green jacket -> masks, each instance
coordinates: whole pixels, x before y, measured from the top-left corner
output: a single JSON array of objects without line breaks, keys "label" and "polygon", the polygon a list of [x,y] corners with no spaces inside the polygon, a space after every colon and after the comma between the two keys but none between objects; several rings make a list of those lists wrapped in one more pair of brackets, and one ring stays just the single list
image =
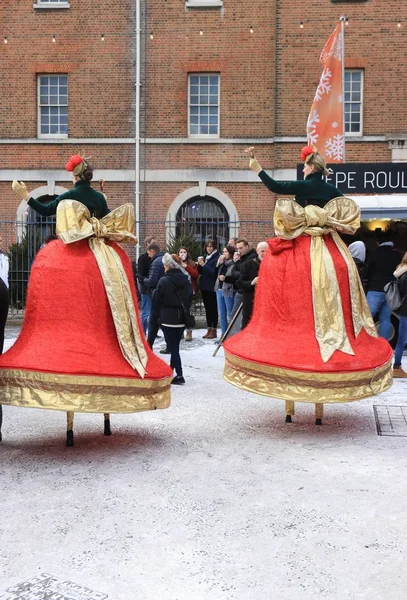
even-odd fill
[{"label": "green jacket", "polygon": [[79,179],[75,184],[74,188],[58,196],[51,202],[47,204],[44,204],[35,199],[31,198],[28,201],[28,205],[41,215],[44,216],[48,216],[56,214],[57,206],[61,200],[71,199],[79,201],[87,207],[92,215],[99,219],[107,215],[110,211],[107,205],[106,199],[103,194],[92,189],[90,183]]},{"label": "green jacket", "polygon": [[297,202],[304,207],[308,204],[316,205],[323,207],[329,200],[343,195],[341,191],[331,184],[324,181],[322,177],[322,173],[312,173],[303,180],[289,181],[277,181],[273,179],[263,170],[258,175],[265,185],[274,193],[282,195],[294,195]]}]

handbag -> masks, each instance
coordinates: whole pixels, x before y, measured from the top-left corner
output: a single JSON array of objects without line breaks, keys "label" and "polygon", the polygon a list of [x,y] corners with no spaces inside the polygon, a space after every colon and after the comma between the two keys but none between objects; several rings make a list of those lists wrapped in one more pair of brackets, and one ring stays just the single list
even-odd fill
[{"label": "handbag", "polygon": [[399,284],[398,286],[398,281],[393,280],[384,286],[384,289],[386,302],[389,308],[393,311],[395,311],[399,309],[405,300],[406,296],[402,297],[400,291]]},{"label": "handbag", "polygon": [[183,314],[183,318],[186,328],[187,329],[191,329],[196,327],[196,322],[195,318],[186,307],[182,301],[175,285],[173,282],[171,282],[173,286],[178,299],[180,303]]}]

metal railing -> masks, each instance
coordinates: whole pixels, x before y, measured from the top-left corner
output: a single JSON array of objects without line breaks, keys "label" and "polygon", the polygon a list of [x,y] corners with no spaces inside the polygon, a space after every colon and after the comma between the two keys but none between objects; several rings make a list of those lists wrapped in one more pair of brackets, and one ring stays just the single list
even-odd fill
[{"label": "metal railing", "polygon": [[[162,249],[174,252],[182,245],[188,247],[194,260],[203,252],[205,241],[214,238],[220,250],[225,246],[231,237],[242,237],[248,240],[252,246],[256,246],[259,241],[266,240],[272,236],[273,229],[272,220],[247,220],[236,222],[212,219],[196,221],[143,221],[139,223],[141,241],[148,236],[153,236]],[[10,317],[17,317],[23,314],[26,302],[27,290],[31,269],[38,251],[55,232],[55,219],[51,218],[44,219],[39,217],[34,221],[0,221],[0,248],[9,256]],[[136,261],[136,249],[134,245],[125,244],[124,248],[132,261]],[[198,315],[204,310],[198,300],[195,308]],[[144,250],[141,242],[140,252]]]}]

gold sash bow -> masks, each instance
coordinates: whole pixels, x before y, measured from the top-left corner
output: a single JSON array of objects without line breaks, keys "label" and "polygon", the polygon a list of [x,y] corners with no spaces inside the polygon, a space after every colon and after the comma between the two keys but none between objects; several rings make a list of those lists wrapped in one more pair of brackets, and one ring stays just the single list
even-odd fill
[{"label": "gold sash bow", "polygon": [[62,200],[57,206],[57,215],[56,232],[60,239],[66,244],[89,238],[88,242],[97,262],[101,274],[111,310],[118,340],[123,356],[143,379],[145,375],[148,357],[141,337],[135,308],[128,279],[121,260],[115,249],[106,243],[106,239],[118,242],[129,242],[138,243],[133,233],[135,220],[133,204],[128,203],[116,208],[100,220],[91,216],[88,208],[77,200]]},{"label": "gold sash bow", "polygon": [[292,240],[303,234],[311,236],[310,256],[311,260],[312,290],[315,333],[320,349],[322,360],[327,363],[336,349],[351,355],[354,354],[345,326],[342,304],[337,276],[332,258],[324,241],[324,235],[331,235],[347,266],[350,290],[353,327],[356,338],[363,327],[371,337],[377,337],[376,329],[364,293],[356,265],[344,243],[337,232],[341,231],[345,233],[354,234],[360,225],[360,209],[351,198],[340,197],[331,200],[322,208],[312,205],[303,208],[294,200],[279,199],[276,204],[274,216],[274,226],[276,234],[283,239]]}]

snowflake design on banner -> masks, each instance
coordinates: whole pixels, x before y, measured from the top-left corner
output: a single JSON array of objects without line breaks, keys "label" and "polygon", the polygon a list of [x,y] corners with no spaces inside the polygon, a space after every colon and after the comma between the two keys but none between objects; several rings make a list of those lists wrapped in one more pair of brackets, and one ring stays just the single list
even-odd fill
[{"label": "snowflake design on banner", "polygon": [[329,94],[331,87],[330,80],[332,76],[332,73],[329,68],[326,68],[322,74],[315,96],[315,101],[319,101],[325,93]]},{"label": "snowflake design on banner", "polygon": [[318,140],[319,135],[316,129],[317,128],[316,124],[320,122],[319,114],[314,109],[310,115],[309,115],[307,123],[307,133],[308,143],[311,145],[316,145]]},{"label": "snowflake design on banner", "polygon": [[327,157],[339,162],[343,160],[344,140],[344,136],[339,134],[327,140],[325,144],[325,150]]},{"label": "snowflake design on banner", "polygon": [[338,126],[339,126],[337,122],[332,122],[332,128],[338,128]]},{"label": "snowflake design on banner", "polygon": [[342,54],[343,38],[342,34],[339,34],[335,39],[332,45],[331,50],[329,54],[331,56],[337,60],[341,61],[342,59]]}]

